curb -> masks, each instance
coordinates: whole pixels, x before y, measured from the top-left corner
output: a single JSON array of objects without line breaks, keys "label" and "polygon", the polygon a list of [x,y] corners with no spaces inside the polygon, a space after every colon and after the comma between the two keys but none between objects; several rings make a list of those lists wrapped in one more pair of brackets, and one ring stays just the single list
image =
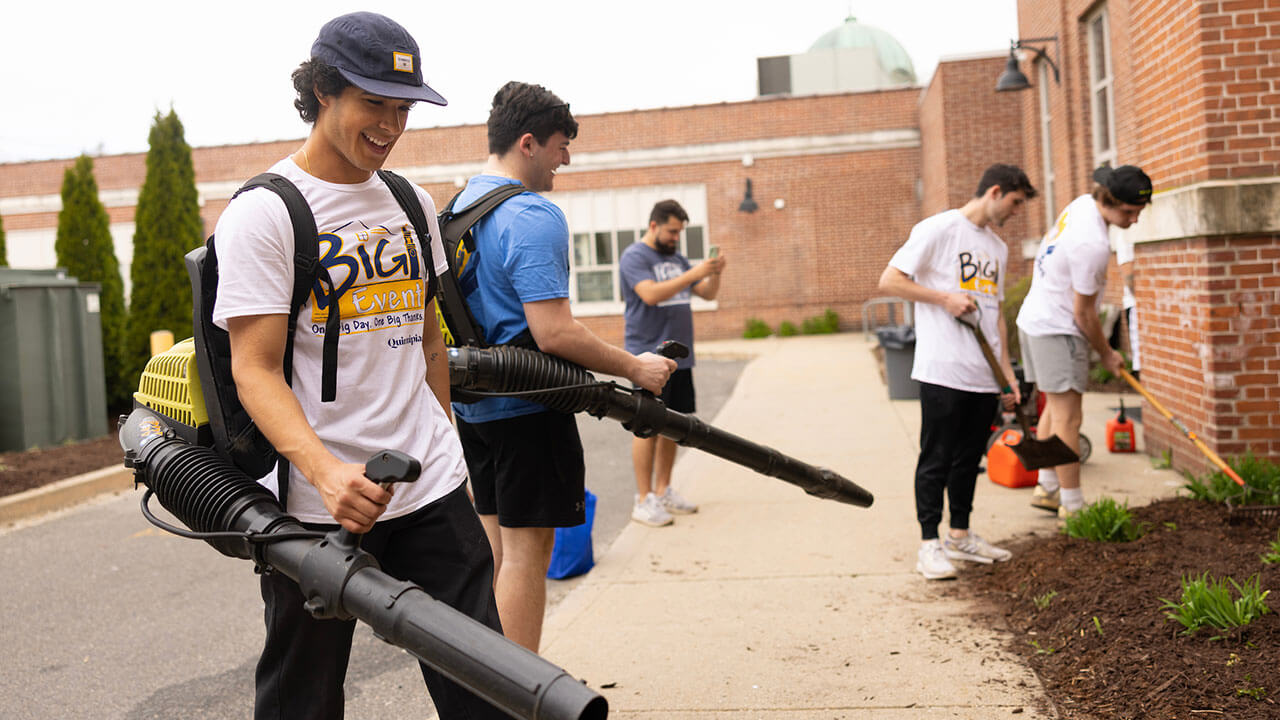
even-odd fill
[{"label": "curb", "polygon": [[0,498],[0,523],[6,524],[62,509],[78,504],[105,493],[131,490],[134,485],[132,471],[120,465],[109,467],[61,480],[51,484]]}]

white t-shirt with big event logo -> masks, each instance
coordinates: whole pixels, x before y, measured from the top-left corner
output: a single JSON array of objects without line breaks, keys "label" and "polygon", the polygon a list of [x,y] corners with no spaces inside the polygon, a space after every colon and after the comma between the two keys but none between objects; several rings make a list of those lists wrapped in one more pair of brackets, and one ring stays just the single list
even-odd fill
[{"label": "white t-shirt with big event logo", "polygon": [[[437,323],[434,313],[427,317],[427,279],[418,235],[384,182],[375,175],[359,184],[331,184],[305,173],[289,158],[269,170],[291,179],[306,199],[316,219],[321,260],[339,291],[342,333],[338,345],[337,393],[334,402],[321,402],[323,338],[328,307],[319,307],[314,291],[301,308],[295,335],[293,390],[309,423],[327,448],[342,461],[363,464],[380,449],[400,450],[419,460],[423,469],[417,482],[395,486],[393,499],[381,519],[403,516],[453,491],[465,480],[466,469],[458,436],[425,380],[426,367],[422,347],[424,323]],[[215,231],[220,276],[214,322],[223,329],[230,317],[288,313],[292,294],[294,243],[292,225],[282,200],[270,190],[258,188],[241,194],[221,213]],[[287,512],[305,522],[334,523],[317,490],[292,466]],[[436,273],[448,272],[431,197],[415,186],[429,225],[431,255]],[[276,492],[275,471],[259,481]]]},{"label": "white t-shirt with big event logo", "polygon": [[1070,335],[1083,336],[1075,321],[1074,310],[1075,294],[1087,296],[1096,295],[1096,304],[1100,306],[1107,277],[1107,270],[1111,249],[1106,223],[1098,210],[1095,200],[1089,195],[1082,195],[1068,205],[1042,240],[1035,261],[1031,286],[1020,310],[1016,325],[1029,336]]},{"label": "white t-shirt with big event logo", "polygon": [[[1007,263],[1008,247],[991,229],[978,227],[955,208],[925,219],[914,226],[908,240],[892,257],[890,265],[913,278],[920,286],[951,293],[960,292],[970,295],[980,309],[980,327],[998,358],[1001,351],[999,323],[1003,322],[999,306],[1003,298],[1003,271]],[[916,340],[912,376],[916,381],[972,392],[996,392],[1000,389],[972,331],[938,304],[915,302]]]}]

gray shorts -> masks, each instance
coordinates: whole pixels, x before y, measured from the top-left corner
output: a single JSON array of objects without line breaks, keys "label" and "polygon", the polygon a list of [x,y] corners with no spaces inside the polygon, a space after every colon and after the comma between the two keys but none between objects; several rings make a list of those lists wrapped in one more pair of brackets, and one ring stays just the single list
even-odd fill
[{"label": "gray shorts", "polygon": [[1074,335],[1029,336],[1019,329],[1019,337],[1023,358],[1025,380],[1035,383],[1040,391],[1048,393],[1060,393],[1072,390],[1083,394],[1087,387],[1089,364],[1089,346],[1086,340]]}]

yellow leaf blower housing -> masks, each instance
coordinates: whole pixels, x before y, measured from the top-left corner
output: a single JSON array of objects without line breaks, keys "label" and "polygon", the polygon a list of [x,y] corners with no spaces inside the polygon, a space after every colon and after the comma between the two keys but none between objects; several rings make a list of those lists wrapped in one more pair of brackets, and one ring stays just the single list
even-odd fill
[{"label": "yellow leaf blower housing", "polygon": [[135,407],[145,407],[161,415],[182,438],[194,444],[211,445],[211,431],[204,397],[196,363],[196,351],[193,338],[187,338],[149,360],[141,376],[138,390],[133,394]]}]

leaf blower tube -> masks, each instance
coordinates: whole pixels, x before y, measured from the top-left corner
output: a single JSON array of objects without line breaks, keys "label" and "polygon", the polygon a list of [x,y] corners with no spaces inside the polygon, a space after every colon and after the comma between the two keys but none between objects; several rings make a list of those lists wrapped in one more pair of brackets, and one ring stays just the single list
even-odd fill
[{"label": "leaf blower tube", "polygon": [[626,429],[641,437],[659,434],[685,446],[697,448],[755,471],[794,484],[813,496],[868,508],[873,502],[872,493],[829,469],[816,467],[709,425],[690,415],[671,410],[647,392],[624,388],[612,382],[601,382],[579,365],[533,350],[511,346],[484,348],[461,346],[448,349],[451,386],[481,396],[486,394],[522,396],[564,413],[586,412],[598,418],[607,417],[620,421]]},{"label": "leaf blower tube", "polygon": [[515,718],[555,720],[596,720],[608,716],[605,699],[558,667],[432,597],[415,584],[398,580],[381,571],[374,558],[337,530],[321,537],[284,512],[268,491],[209,448],[193,445],[177,437],[157,414],[139,407],[121,423],[119,437],[135,479],[149,489],[145,501],[153,492],[167,510],[225,555],[253,560],[262,568],[277,571],[297,582],[307,600],[306,607],[317,617],[356,618],[369,624],[377,634]]}]

